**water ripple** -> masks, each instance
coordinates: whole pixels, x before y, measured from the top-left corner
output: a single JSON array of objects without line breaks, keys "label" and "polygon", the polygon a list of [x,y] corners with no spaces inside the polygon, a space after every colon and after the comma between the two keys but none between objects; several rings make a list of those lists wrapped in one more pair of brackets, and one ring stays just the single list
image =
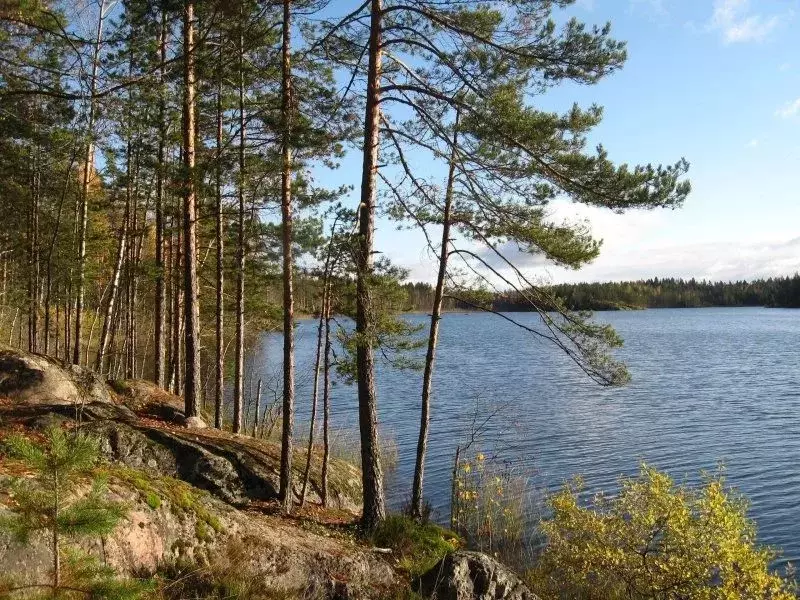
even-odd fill
[{"label": "water ripple", "polygon": [[[748,496],[762,542],[784,549],[784,560],[800,557],[800,521],[797,517],[800,493],[800,343],[800,311],[749,309],[654,310],[600,314],[599,319],[613,324],[627,342],[619,354],[627,361],[634,380],[625,388],[605,389],[591,384],[558,352],[492,315],[446,314],[443,320],[434,384],[430,447],[426,475],[426,493],[442,518],[447,516],[453,452],[476,405],[504,407],[489,425],[484,441],[485,447],[524,466],[542,492],[551,491],[576,474],[582,474],[590,490],[613,489],[620,475],[635,473],[642,459],[670,472],[678,481],[698,482],[702,470],[713,471],[724,464],[728,481]],[[396,508],[408,497],[416,446],[421,375],[381,367],[378,374],[379,415],[383,431],[395,439],[399,457],[396,472],[387,480],[388,495]],[[356,396],[352,387],[338,382],[334,389],[333,426],[351,431],[357,428]],[[254,360],[256,376],[273,377],[280,372],[280,337],[269,334]],[[297,343],[298,373],[311,372],[316,326],[308,320],[298,324]],[[311,377],[298,376],[298,415],[307,415]],[[516,315],[527,324],[536,324],[536,315]],[[409,319],[426,324],[426,317],[412,314]]]}]

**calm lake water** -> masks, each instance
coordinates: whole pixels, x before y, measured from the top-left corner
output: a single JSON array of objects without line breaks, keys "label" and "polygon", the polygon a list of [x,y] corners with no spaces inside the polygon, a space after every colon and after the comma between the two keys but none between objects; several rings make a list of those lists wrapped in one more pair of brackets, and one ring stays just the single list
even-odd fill
[{"label": "calm lake water", "polygon": [[[597,314],[597,320],[611,323],[626,341],[619,355],[627,361],[634,380],[624,388],[604,389],[586,379],[560,351],[493,315],[455,313],[444,315],[435,374],[431,431],[425,491],[442,520],[448,517],[450,473],[455,445],[461,441],[477,402],[485,411],[500,406],[503,410],[490,421],[483,448],[491,455],[514,462],[530,476],[533,487],[543,493],[556,488],[577,473],[583,475],[588,491],[613,490],[620,474],[635,474],[642,459],[668,472],[679,481],[697,482],[702,470],[713,470],[723,463],[730,483],[748,495],[761,541],[783,549],[782,561],[800,559],[800,310],[722,308],[718,309],[671,309]],[[382,366],[378,371],[379,417],[383,431],[397,443],[398,466],[387,482],[387,492],[396,508],[409,496],[417,438],[421,373],[395,370]],[[316,323],[302,320],[297,330],[298,420],[308,419]],[[337,382],[333,398],[333,427],[354,433],[357,426],[355,389]],[[280,368],[280,335],[265,335],[254,357],[255,373],[274,383]],[[515,318],[531,325],[539,319],[534,314],[515,314]],[[409,315],[408,320],[428,325],[425,315]]]}]

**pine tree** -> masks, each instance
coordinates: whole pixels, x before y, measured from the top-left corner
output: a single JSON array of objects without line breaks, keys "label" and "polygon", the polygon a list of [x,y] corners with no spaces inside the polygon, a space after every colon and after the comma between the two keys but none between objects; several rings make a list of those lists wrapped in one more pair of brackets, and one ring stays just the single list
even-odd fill
[{"label": "pine tree", "polygon": [[[55,426],[46,430],[41,444],[15,433],[5,439],[5,449],[9,458],[19,460],[31,473],[32,477],[19,477],[12,482],[11,489],[14,501],[11,507],[11,514],[0,521],[0,528],[12,533],[17,541],[26,543],[32,534],[49,533],[52,556],[52,579],[48,584],[8,585],[8,590],[50,588],[51,597],[77,593],[89,598],[100,597],[125,599],[138,597],[148,588],[138,581],[115,579],[113,571],[96,565],[90,558],[64,548],[65,538],[70,539],[111,534],[125,513],[122,504],[105,500],[105,480],[92,474],[99,457],[98,440],[76,431],[67,432]],[[88,482],[92,488],[87,495],[82,493]]]}]

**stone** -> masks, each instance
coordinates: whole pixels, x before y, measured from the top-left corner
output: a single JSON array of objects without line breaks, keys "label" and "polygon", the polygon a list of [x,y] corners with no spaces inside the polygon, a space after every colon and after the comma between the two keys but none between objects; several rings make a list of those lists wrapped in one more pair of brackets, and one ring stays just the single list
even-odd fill
[{"label": "stone", "polygon": [[414,589],[424,597],[437,600],[540,600],[525,585],[514,572],[486,554],[468,551],[460,551],[449,554],[415,582]]},{"label": "stone", "polygon": [[184,423],[187,429],[205,429],[207,426],[203,419],[196,416],[186,418]]},{"label": "stone", "polygon": [[69,405],[93,402],[112,403],[111,397],[103,379],[90,370],[51,357],[0,346],[0,394],[18,403],[31,404],[50,404]]}]

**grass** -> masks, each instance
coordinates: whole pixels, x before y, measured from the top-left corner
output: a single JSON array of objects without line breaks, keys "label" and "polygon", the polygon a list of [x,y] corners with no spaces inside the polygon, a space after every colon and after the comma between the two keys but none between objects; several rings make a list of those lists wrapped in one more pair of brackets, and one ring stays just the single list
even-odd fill
[{"label": "grass", "polygon": [[410,576],[415,577],[422,575],[438,563],[445,555],[458,549],[461,544],[460,538],[452,532],[432,523],[420,523],[409,517],[402,515],[391,515],[376,530],[371,537],[371,541],[375,546],[391,548],[398,561],[398,567]]}]

